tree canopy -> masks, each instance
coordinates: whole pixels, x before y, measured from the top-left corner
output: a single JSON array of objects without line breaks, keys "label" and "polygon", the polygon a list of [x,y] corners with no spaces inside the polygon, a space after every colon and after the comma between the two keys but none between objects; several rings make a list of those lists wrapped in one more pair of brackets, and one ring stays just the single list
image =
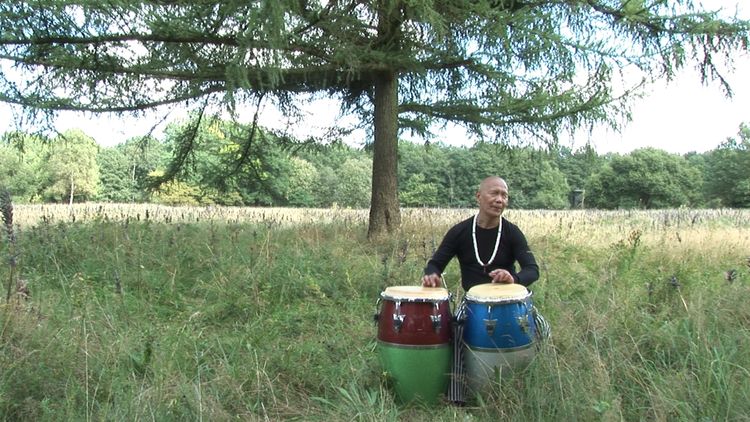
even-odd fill
[{"label": "tree canopy", "polygon": [[[298,103],[312,93],[341,99],[342,113],[358,114],[362,125],[371,129],[373,153],[370,235],[396,228],[400,222],[397,177],[398,130],[410,130],[426,137],[433,126],[455,121],[480,138],[502,143],[533,139],[554,139],[559,131],[602,122],[614,125],[628,113],[627,103],[644,79],[671,77],[681,66],[696,65],[705,80],[716,79],[723,83],[723,59],[748,46],[748,22],[704,10],[694,0],[458,0],[454,1],[360,0],[324,1],[272,0],[245,1],[91,1],[25,0],[0,3],[0,60],[0,101],[40,110],[75,110],[95,112],[133,112],[179,104],[205,112],[213,105],[232,111],[268,100],[293,117]],[[183,164],[195,141],[189,126],[175,151],[175,166]],[[238,161],[252,160],[241,146],[234,158]],[[248,146],[256,137],[252,129],[244,138]]]},{"label": "tree canopy", "polygon": [[735,207],[750,207],[750,126],[742,124],[737,138],[730,138],[709,154],[707,161],[707,171],[711,176],[706,179],[707,194],[716,201],[716,205]]},{"label": "tree canopy", "polygon": [[[270,135],[253,144],[253,161],[226,177],[227,157],[240,147],[228,135],[248,128],[230,121],[203,119],[197,131],[195,155],[176,177],[154,189],[153,180],[162,176],[170,165],[172,151],[189,121],[172,123],[164,138],[134,139],[111,147],[97,147],[91,139],[79,130],[67,131],[62,138],[51,139],[18,132],[8,132],[0,137],[0,186],[21,203],[102,201],[107,202],[147,202],[176,205],[274,206],[283,207],[368,207],[371,194],[372,150],[336,145],[321,149],[290,149]],[[624,155],[610,153],[599,156],[590,146],[574,150],[564,147],[545,149],[530,146],[514,147],[479,142],[470,148],[435,144],[421,145],[403,140],[399,146],[399,203],[407,207],[474,207],[473,192],[486,169],[505,177],[510,187],[511,207],[516,209],[609,208],[750,207],[750,154],[748,125],[740,125],[737,138],[729,138],[714,150],[680,155],[652,148],[639,149]]]},{"label": "tree canopy", "polygon": [[587,191],[593,200],[588,203],[595,207],[608,209],[621,208],[664,208],[697,205],[702,186],[702,175],[697,169],[690,167],[685,159],[654,148],[645,148],[636,150],[625,156],[615,156],[590,178]]}]

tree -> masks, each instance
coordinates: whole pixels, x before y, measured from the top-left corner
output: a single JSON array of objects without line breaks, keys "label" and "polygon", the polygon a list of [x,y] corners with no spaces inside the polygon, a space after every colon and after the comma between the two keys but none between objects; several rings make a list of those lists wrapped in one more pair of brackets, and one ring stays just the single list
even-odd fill
[{"label": "tree", "polygon": [[135,190],[131,197],[125,199],[130,202],[137,202],[144,201],[148,197],[147,193],[151,179],[149,175],[161,168],[163,169],[169,160],[169,157],[166,151],[166,145],[162,142],[150,136],[130,138],[125,143],[119,144],[114,147],[124,156],[127,164],[127,174],[122,176],[127,178],[129,186],[132,186]]},{"label": "tree", "polygon": [[706,182],[708,197],[721,205],[731,207],[750,207],[750,126],[746,124],[741,124],[738,134],[738,138],[729,138],[716,149],[707,154],[706,175]]},{"label": "tree", "polygon": [[558,168],[564,173],[569,185],[571,189],[583,189],[588,179],[603,166],[603,158],[598,155],[592,145],[588,144],[572,152],[569,148],[561,147],[554,151],[556,154],[555,160]]},{"label": "tree", "polygon": [[371,188],[372,161],[367,158],[352,158],[346,160],[336,172],[338,176],[338,187],[335,191],[334,195],[335,201],[338,205],[361,208],[370,206]]},{"label": "tree", "polygon": [[[261,205],[286,204],[289,179],[294,167],[274,136],[262,130],[212,116],[193,114],[188,119],[170,124],[166,132],[165,148],[172,151],[173,157],[180,157],[179,166],[173,160],[162,172],[152,173],[160,176],[152,179],[151,189],[160,182],[177,181],[195,190],[194,199],[203,204],[239,205],[244,204]],[[186,132],[189,137],[189,149],[184,148]]]},{"label": "tree", "polygon": [[340,180],[334,169],[329,166],[324,165],[317,168],[318,172],[318,184],[313,187],[313,193],[316,205],[322,207],[331,207],[335,202],[335,194],[340,184]]},{"label": "tree", "polygon": [[[371,124],[373,163],[369,236],[393,230],[400,224],[397,178],[397,137],[400,129],[428,137],[433,125],[456,121],[481,139],[502,142],[525,138],[550,139],[562,130],[604,121],[616,127],[619,116],[628,116],[628,101],[641,81],[618,80],[618,75],[637,73],[647,78],[672,77],[678,68],[695,62],[705,79],[722,78],[721,57],[748,47],[748,23],[699,9],[694,0],[585,0],[534,1],[474,0],[440,1],[374,0],[311,1],[281,0],[184,2],[136,0],[101,2],[23,0],[0,2],[0,57],[13,63],[25,77],[19,82],[15,72],[0,72],[0,101],[48,110],[79,110],[97,112],[139,111],[165,105],[184,104],[206,111],[207,104],[222,102],[232,112],[246,102],[274,101],[289,116],[306,94],[328,95],[342,100],[342,112],[360,114],[362,125]],[[181,164],[193,141],[187,135],[174,161]]]},{"label": "tree", "polygon": [[[201,194],[200,190],[195,186],[179,180],[171,180],[162,184],[151,193],[151,201],[158,204],[175,205],[198,205]],[[157,177],[162,176],[161,170],[157,170],[152,173],[151,177]]]},{"label": "tree", "polygon": [[400,189],[399,196],[401,204],[408,207],[419,206],[444,206],[450,204],[451,194],[448,175],[450,168],[446,153],[446,148],[433,144],[418,145],[408,141],[400,141],[399,146],[399,183]]},{"label": "tree", "polygon": [[45,150],[47,145],[44,139],[34,136],[18,132],[11,132],[3,135],[0,147],[0,186],[8,190],[15,200],[25,202],[32,202],[39,199],[40,187],[43,180],[43,172],[46,162],[47,154]]},{"label": "tree", "polygon": [[426,206],[435,206],[437,202],[439,193],[439,186],[434,183],[426,182],[424,174],[418,173],[409,176],[400,193],[400,199],[402,204],[407,207]]},{"label": "tree", "polygon": [[684,157],[653,148],[637,149],[626,156],[614,155],[608,163],[590,179],[587,188],[587,205],[602,208],[663,208],[693,205],[701,200],[702,177],[699,171],[690,165]]},{"label": "tree", "polygon": [[110,202],[129,202],[133,201],[135,197],[139,196],[137,186],[135,182],[131,177],[131,167],[127,157],[122,150],[114,147],[102,148],[97,156],[97,162],[100,169],[100,186],[99,199]]},{"label": "tree", "polygon": [[99,185],[99,169],[96,159],[98,152],[98,146],[93,139],[79,130],[69,130],[58,136],[51,144],[45,168],[49,183],[45,186],[44,195],[48,198],[55,200],[65,200],[71,205],[76,197],[91,198],[96,195]]},{"label": "tree", "polygon": [[310,163],[303,159],[296,157],[290,157],[291,167],[291,173],[289,177],[289,184],[285,196],[289,205],[295,206],[310,207],[315,205],[313,192],[313,188],[319,183],[319,176],[315,167]]},{"label": "tree", "polygon": [[558,168],[554,167],[551,161],[547,160],[541,162],[537,169],[536,175],[533,180],[534,181],[530,196],[529,207],[533,209],[541,208],[544,209],[563,209],[568,207],[568,196],[570,188],[564,175]]}]

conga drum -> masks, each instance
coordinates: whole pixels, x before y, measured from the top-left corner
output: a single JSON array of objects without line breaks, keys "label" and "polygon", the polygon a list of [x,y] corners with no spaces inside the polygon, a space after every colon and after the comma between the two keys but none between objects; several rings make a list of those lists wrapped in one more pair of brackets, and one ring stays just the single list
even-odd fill
[{"label": "conga drum", "polygon": [[450,294],[447,289],[416,286],[393,286],[385,289],[380,296],[380,309],[377,316],[378,326],[378,346],[380,360],[386,374],[392,383],[397,400],[403,402],[418,401],[427,404],[435,403],[446,390],[450,378],[452,353],[451,340],[451,325]]},{"label": "conga drum", "polygon": [[466,293],[464,305],[466,314],[463,334],[464,346],[464,360],[468,387],[475,392],[481,391],[504,370],[524,369],[534,357],[536,350],[534,346],[536,330],[531,293],[524,286],[517,284],[499,284],[493,283],[474,286]]}]

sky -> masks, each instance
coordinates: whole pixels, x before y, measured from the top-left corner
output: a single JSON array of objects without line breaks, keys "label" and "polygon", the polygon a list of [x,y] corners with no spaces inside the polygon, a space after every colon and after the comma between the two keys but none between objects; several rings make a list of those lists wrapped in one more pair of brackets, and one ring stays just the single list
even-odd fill
[{"label": "sky", "polygon": [[[671,83],[659,82],[646,88],[643,98],[633,101],[632,120],[624,124],[622,131],[617,133],[602,127],[596,128],[592,134],[580,132],[570,139],[563,139],[561,143],[575,149],[590,142],[599,153],[627,153],[635,149],[646,147],[656,147],[672,153],[703,152],[713,149],[730,137],[736,137],[741,123],[750,123],[750,55],[746,54],[734,58],[735,69],[727,78],[734,92],[730,99],[725,95],[717,81],[703,85],[697,72],[689,68],[683,69]],[[81,129],[103,146],[110,146],[122,142],[131,137],[144,134],[161,120],[161,115],[148,116],[138,119],[104,115],[94,117],[71,113],[64,113],[54,122],[58,131],[74,128]],[[335,123],[337,107],[332,101],[321,101],[308,108],[305,121],[292,127],[292,134],[302,138],[306,133],[322,134],[326,126]],[[440,141],[453,145],[468,145],[467,138],[461,129],[451,128],[436,133],[437,137],[431,141]],[[703,4],[708,8],[724,7],[732,11],[737,8],[741,16],[748,18],[740,0],[704,0]],[[272,107],[268,106],[263,109],[261,125],[274,128],[274,122],[284,126],[284,120]],[[0,133],[14,129],[12,113],[7,105],[0,103]],[[365,135],[362,131],[356,131],[345,141],[353,145],[362,145]],[[158,137],[162,124],[155,133]],[[182,117],[178,111],[173,117]],[[252,121],[248,116],[244,121]]]},{"label": "sky", "polygon": [[[631,121],[624,123],[622,130],[618,133],[606,127],[599,126],[590,133],[586,130],[578,131],[573,138],[563,135],[560,143],[575,150],[589,143],[601,154],[610,152],[625,154],[639,148],[654,147],[673,153],[704,152],[714,149],[730,137],[737,138],[742,123],[750,124],[750,55],[735,57],[734,71],[726,75],[733,92],[731,98],[727,96],[718,82],[701,83],[700,74],[693,69],[683,69],[671,82],[660,81],[645,88],[643,97],[633,101]],[[462,144],[454,140],[466,138],[461,130],[446,131],[441,140],[450,144]]]},{"label": "sky", "polygon": [[[626,124],[620,134],[604,129],[596,130],[591,138],[591,142],[599,153],[614,152],[625,153],[642,147],[655,147],[675,153],[704,152],[713,149],[730,137],[737,138],[741,122],[750,124],[750,56],[738,57],[735,70],[727,78],[733,91],[732,97],[728,99],[718,82],[711,82],[707,85],[701,84],[699,75],[696,71],[686,70],[670,83],[659,82],[648,89],[646,95],[634,103],[632,121]],[[585,143],[587,137],[583,135],[574,143],[580,146]]]}]

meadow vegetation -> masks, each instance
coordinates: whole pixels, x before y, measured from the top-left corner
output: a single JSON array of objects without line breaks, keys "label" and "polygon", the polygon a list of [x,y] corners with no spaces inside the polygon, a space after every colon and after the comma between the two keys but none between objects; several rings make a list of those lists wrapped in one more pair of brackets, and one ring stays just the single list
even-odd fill
[{"label": "meadow vegetation", "polygon": [[[386,286],[417,284],[425,262],[449,226],[472,213],[469,209],[404,209],[402,230],[373,242],[366,240],[367,210],[136,206],[84,204],[71,207],[22,205],[14,209],[16,244],[12,247],[4,236],[2,255],[6,263],[12,254],[18,265],[0,267],[0,284],[26,285],[0,306],[0,414],[4,420],[328,420],[431,420],[652,420],[746,420],[750,414],[750,305],[750,212],[746,210],[576,211],[508,211],[506,217],[523,228],[542,268],[542,278],[533,285],[534,301],[552,325],[553,336],[525,371],[508,375],[467,407],[402,405],[395,402],[377,359],[374,317],[378,295]],[[444,275],[456,299],[460,296],[457,264],[452,263]]]}]

